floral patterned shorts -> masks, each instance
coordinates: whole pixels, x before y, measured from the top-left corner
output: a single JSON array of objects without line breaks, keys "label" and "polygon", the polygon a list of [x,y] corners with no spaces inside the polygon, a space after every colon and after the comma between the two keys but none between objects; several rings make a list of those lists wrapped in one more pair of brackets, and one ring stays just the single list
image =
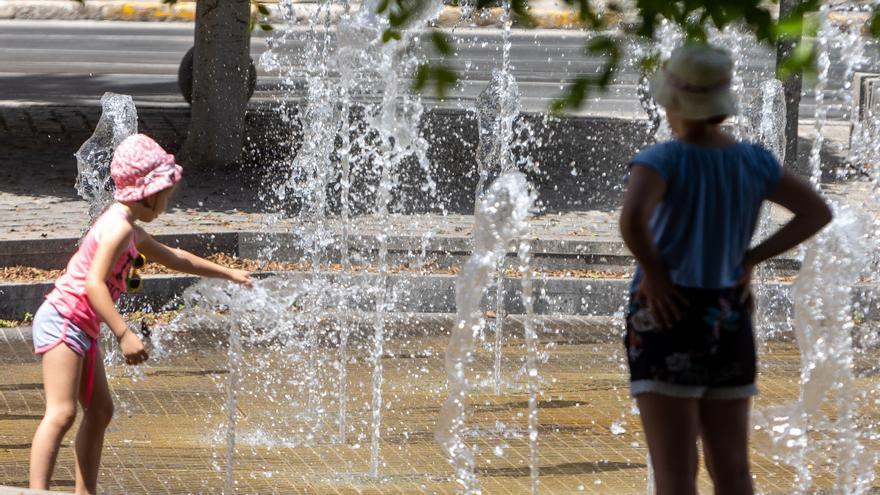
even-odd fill
[{"label": "floral patterned shorts", "polygon": [[650,311],[631,296],[627,314],[625,343],[630,371],[631,391],[632,396],[648,392],[683,398],[726,399],[746,398],[756,394],[756,355],[752,324],[752,313],[749,303],[740,303],[734,289],[715,290],[711,289],[677,288],[689,302],[688,307],[682,307],[683,317],[672,328],[664,329],[658,325]]}]

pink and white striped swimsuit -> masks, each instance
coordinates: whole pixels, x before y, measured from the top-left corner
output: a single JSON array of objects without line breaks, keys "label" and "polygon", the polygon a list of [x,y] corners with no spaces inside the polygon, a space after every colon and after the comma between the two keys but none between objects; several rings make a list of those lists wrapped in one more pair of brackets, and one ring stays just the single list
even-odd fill
[{"label": "pink and white striped swimsuit", "polygon": [[[94,358],[102,320],[90,303],[86,289],[86,278],[92,265],[102,231],[110,219],[127,218],[125,207],[118,203],[113,203],[98,219],[83,239],[78,249],[69,262],[65,271],[57,280],[53,289],[46,297],[46,303],[50,304],[65,321],[58,338],[35,349],[35,353],[42,354],[63,343],[82,353],[75,340],[68,337],[68,331],[80,329],[90,337],[92,341],[88,351],[88,381],[85,402],[89,405],[94,377]],[[127,250],[118,259],[106,281],[112,299],[115,303],[126,290],[126,277],[137,254],[135,234],[132,234]],[[35,320],[34,334],[36,343],[39,329]]]}]

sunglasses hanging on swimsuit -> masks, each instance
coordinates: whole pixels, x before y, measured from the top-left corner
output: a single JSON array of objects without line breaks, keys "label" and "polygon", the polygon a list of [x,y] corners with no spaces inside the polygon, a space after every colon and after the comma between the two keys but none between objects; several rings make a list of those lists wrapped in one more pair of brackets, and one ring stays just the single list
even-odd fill
[{"label": "sunglasses hanging on swimsuit", "polygon": [[130,273],[126,278],[126,284],[127,292],[138,292],[142,287],[142,279],[137,270],[144,268],[147,262],[146,256],[139,252],[138,255],[132,260]]}]

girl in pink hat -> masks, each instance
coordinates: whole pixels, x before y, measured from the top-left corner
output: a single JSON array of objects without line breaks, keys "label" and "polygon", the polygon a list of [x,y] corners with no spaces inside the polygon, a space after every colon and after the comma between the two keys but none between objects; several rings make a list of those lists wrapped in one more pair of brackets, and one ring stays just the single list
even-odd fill
[{"label": "girl in pink hat", "polygon": [[201,276],[223,278],[251,287],[251,280],[247,272],[220,266],[190,253],[161,244],[144,231],[136,222],[150,222],[164,212],[174,187],[181,179],[181,167],[152,138],[139,134],[126,138],[115,151],[110,172],[116,187],[114,202],[93,225],[34,317],[33,338],[36,353],[42,355],[43,378],[46,401],[46,411],[32,442],[29,479],[31,488],[47,489],[62,439],[75,420],[78,401],[85,411],[75,440],[76,478],[76,494],[95,494],[105,431],[113,414],[113,407],[97,339],[102,321],[114,333],[127,363],[134,366],[149,358],[140,339],[130,328],[116,309],[115,302],[123,293],[140,288],[140,279],[132,270],[143,266],[147,258],[175,270]]}]

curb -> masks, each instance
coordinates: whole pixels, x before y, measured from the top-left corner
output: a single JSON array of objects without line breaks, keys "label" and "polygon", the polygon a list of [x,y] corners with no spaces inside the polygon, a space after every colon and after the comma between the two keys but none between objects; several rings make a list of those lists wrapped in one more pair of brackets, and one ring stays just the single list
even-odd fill
[{"label": "curb", "polygon": [[[271,256],[272,261],[300,261],[309,257],[299,245],[297,236],[284,232],[273,232],[231,231],[212,233],[174,233],[155,235],[156,239],[167,245],[184,249],[200,256],[221,253],[247,259],[265,259],[264,249],[268,242],[275,247]],[[587,268],[598,270],[630,271],[635,262],[621,240],[585,240],[532,238],[530,242],[534,268],[552,270],[579,270]],[[433,236],[427,239],[417,235],[395,235],[387,237],[388,261],[391,266],[410,265],[418,258],[422,258],[422,264],[442,268],[462,265],[471,254],[471,238],[467,236]],[[42,269],[63,269],[79,242],[79,238],[55,238],[0,241],[0,267],[25,266]],[[374,259],[379,250],[379,242],[376,235],[355,234],[350,236],[348,243],[350,256],[360,256],[365,260]],[[801,266],[795,258],[781,257],[772,259],[768,266],[780,274],[794,274]],[[324,255],[324,262],[341,263],[342,256],[339,249],[329,249]],[[515,249],[508,249],[508,268],[518,268]]]},{"label": "curb", "polygon": [[[196,2],[186,1],[171,5],[157,1],[85,0],[84,5],[72,0],[5,0],[0,7],[0,19],[45,20],[93,20],[155,22],[191,22],[195,20]],[[434,25],[438,27],[499,27],[502,14],[502,8],[487,9],[474,15],[471,21],[463,23],[462,8],[454,6],[445,6]],[[531,9],[535,22],[534,27],[548,29],[579,29],[578,12],[568,9]],[[303,3],[295,5],[293,22],[298,23],[308,22],[320,6],[315,3]],[[284,18],[277,4],[265,3],[271,14],[266,19],[273,24],[279,25],[291,22]],[[342,7],[333,7],[331,11],[331,18],[337,20],[343,12]],[[622,19],[613,18],[610,25],[618,25]]]},{"label": "curb", "polygon": [[161,3],[161,1],[93,1],[86,0],[84,5],[72,0],[6,0],[0,7],[0,19],[43,20],[103,20],[126,21],[154,21],[165,22],[169,21],[190,22],[195,20],[195,2],[182,2],[173,6]]},{"label": "curb", "polygon": [[[630,281],[619,279],[548,278],[533,279],[535,298],[534,311],[536,315],[603,316],[620,316],[625,308]],[[388,289],[404,296],[394,305],[393,312],[410,313],[455,313],[455,275],[388,275]],[[145,276],[144,289],[131,297],[122,299],[120,305],[122,311],[157,311],[176,307],[184,290],[197,281],[199,277],[171,275]],[[33,314],[52,287],[52,282],[0,283],[0,319],[18,320],[28,313]],[[768,321],[783,322],[792,316],[791,283],[770,282],[763,285],[764,293],[776,303],[766,310]],[[856,288],[853,298],[867,320],[878,320],[878,301],[871,287]],[[505,278],[504,314],[516,315],[524,313],[519,291],[519,279]],[[294,282],[310,280],[313,276],[311,272],[262,272],[253,275],[259,279],[281,274]],[[379,275],[372,273],[357,273],[349,279],[358,286],[375,288],[378,284]],[[375,301],[371,301],[368,293],[351,308],[368,311],[375,308]],[[485,307],[494,307],[494,292],[489,292]],[[330,281],[339,277],[338,273],[324,273]]]},{"label": "curb", "polygon": [[[8,241],[0,241],[0,267],[19,266],[26,266],[43,269],[62,269],[66,267],[66,263],[76,250],[79,243],[80,238],[54,238],[50,239],[32,239]],[[160,242],[173,247],[177,247],[192,252],[201,256],[219,252],[238,256],[239,234],[234,232],[218,232],[216,233],[200,233],[176,235],[162,234],[154,236]]]}]

